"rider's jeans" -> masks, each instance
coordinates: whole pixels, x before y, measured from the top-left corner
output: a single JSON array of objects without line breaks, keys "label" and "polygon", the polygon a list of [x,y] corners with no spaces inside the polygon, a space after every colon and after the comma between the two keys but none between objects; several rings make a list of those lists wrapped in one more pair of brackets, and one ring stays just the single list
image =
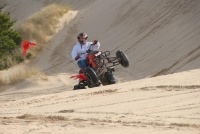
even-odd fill
[{"label": "rider's jeans", "polygon": [[81,60],[77,62],[78,66],[82,69],[86,68],[87,66],[88,65],[86,60]]}]

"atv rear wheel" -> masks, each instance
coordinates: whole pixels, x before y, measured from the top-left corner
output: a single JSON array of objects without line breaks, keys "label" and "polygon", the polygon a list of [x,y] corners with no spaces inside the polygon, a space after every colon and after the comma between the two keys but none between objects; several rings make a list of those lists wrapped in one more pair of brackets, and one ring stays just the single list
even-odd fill
[{"label": "atv rear wheel", "polygon": [[99,80],[96,73],[95,72],[92,68],[88,67],[84,69],[84,73],[86,77],[88,82],[92,85],[90,86],[98,86],[99,84]]},{"label": "atv rear wheel", "polygon": [[101,75],[100,79],[101,83],[105,86],[106,85],[116,84],[117,82],[117,81],[111,70],[107,70],[107,73],[106,71],[104,75]]},{"label": "atv rear wheel", "polygon": [[108,71],[107,78],[108,85],[112,84],[116,84],[117,82],[113,74],[109,72]]},{"label": "atv rear wheel", "polygon": [[119,62],[122,66],[126,68],[129,67],[129,62],[128,58],[125,53],[120,50],[119,49],[116,53],[116,57],[118,58]]}]

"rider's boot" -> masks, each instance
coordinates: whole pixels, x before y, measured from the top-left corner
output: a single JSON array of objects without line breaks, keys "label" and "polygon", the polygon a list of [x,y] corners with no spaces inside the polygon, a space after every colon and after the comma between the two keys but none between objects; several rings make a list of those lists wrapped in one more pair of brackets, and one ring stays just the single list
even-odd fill
[{"label": "rider's boot", "polygon": [[80,81],[79,84],[78,84],[74,86],[74,90],[82,89],[86,89],[85,84],[84,82]]}]

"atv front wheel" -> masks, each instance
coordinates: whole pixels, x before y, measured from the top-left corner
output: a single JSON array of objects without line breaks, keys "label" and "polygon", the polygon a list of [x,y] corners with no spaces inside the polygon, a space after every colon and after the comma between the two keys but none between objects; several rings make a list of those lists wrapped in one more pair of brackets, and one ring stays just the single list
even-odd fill
[{"label": "atv front wheel", "polygon": [[129,62],[128,58],[125,53],[120,50],[119,49],[116,53],[116,57],[118,58],[119,62],[122,66],[126,68],[129,67]]}]

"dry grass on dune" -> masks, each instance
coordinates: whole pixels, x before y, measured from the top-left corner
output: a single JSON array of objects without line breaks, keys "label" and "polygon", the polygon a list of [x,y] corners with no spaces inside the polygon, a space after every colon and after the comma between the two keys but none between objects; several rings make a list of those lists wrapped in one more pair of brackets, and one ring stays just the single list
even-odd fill
[{"label": "dry grass on dune", "polygon": [[12,84],[33,76],[35,77],[39,77],[45,79],[46,79],[45,74],[38,69],[29,67],[25,65],[18,65],[16,66],[11,68],[7,70],[1,71],[0,74],[0,85]]},{"label": "dry grass on dune", "polygon": [[36,53],[42,49],[42,46],[48,42],[50,36],[54,34],[60,19],[63,15],[69,11],[69,7],[65,5],[57,4],[52,4],[45,7],[40,11],[32,15],[32,16],[22,23],[20,23],[17,27],[17,28],[22,35],[23,37],[23,39],[31,41],[37,44],[39,45],[34,49],[33,49],[32,53]]},{"label": "dry grass on dune", "polygon": [[[7,66],[8,68],[17,64],[18,64],[18,60],[19,62],[21,58],[21,51],[19,48],[14,50],[12,51],[14,52],[6,54],[1,57],[0,60],[0,65],[3,66]],[[16,58],[13,58],[14,57]],[[16,59],[17,58],[19,59]]]},{"label": "dry grass on dune", "polygon": [[[56,33],[57,26],[59,23],[59,19],[63,17],[63,15],[69,11],[69,7],[65,5],[57,4],[52,4],[45,7],[40,11],[34,14],[29,18],[23,22],[16,26],[17,30],[21,33],[24,40],[27,40],[35,43],[38,44],[37,47],[35,47],[29,51],[32,55],[34,57],[42,48],[48,41],[52,35]],[[11,68],[0,72],[0,85],[4,85],[17,82],[23,80],[32,76],[44,76],[44,75],[40,70],[33,68],[28,67],[24,65],[18,65],[16,66]],[[11,66],[15,65],[15,63],[12,59],[12,58],[7,55],[5,58],[9,60],[6,61],[10,62],[7,64]],[[21,54],[20,50],[19,53]]]}]

